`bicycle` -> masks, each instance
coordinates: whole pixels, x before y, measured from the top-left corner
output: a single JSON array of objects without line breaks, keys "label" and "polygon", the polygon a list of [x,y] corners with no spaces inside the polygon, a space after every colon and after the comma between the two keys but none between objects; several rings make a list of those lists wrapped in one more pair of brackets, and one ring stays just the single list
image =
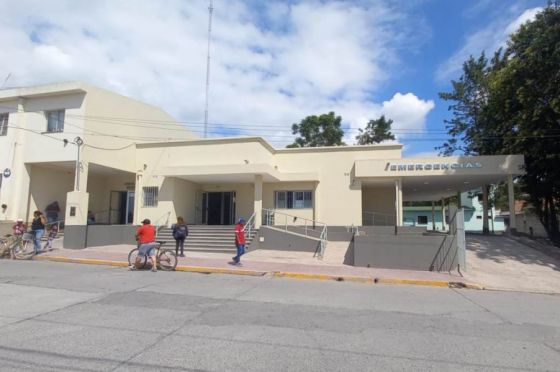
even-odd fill
[{"label": "bicycle", "polygon": [[2,244],[5,247],[9,247],[10,253],[12,259],[27,260],[34,256],[36,253],[33,247],[34,234],[30,233],[25,233],[19,236],[14,236],[9,234],[5,236],[5,239],[3,239]]},{"label": "bicycle", "polygon": [[[161,270],[168,271],[174,271],[178,263],[176,255],[174,251],[170,249],[165,249],[161,247],[167,242],[163,241],[157,241],[158,245],[155,247],[156,251],[156,263]],[[128,259],[129,266],[133,266],[138,269],[142,269],[147,268],[150,261],[147,255],[138,256],[139,246],[133,249],[129,252]],[[136,258],[141,256],[141,262],[138,266],[136,263]]]}]

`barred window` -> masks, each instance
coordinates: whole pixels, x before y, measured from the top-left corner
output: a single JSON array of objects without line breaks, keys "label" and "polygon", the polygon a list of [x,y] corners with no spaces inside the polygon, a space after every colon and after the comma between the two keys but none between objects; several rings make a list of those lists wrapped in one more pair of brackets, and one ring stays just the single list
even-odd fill
[{"label": "barred window", "polygon": [[312,208],[312,191],[275,191],[275,209],[297,209]]},{"label": "barred window", "polygon": [[158,203],[158,187],[143,187],[143,207],[157,207]]},{"label": "barred window", "polygon": [[46,111],[47,123],[47,132],[51,133],[54,132],[63,132],[64,128],[65,110],[58,110],[54,111]]},{"label": "barred window", "polygon": [[8,124],[9,114],[7,113],[4,113],[0,114],[0,136],[6,136],[7,134]]}]

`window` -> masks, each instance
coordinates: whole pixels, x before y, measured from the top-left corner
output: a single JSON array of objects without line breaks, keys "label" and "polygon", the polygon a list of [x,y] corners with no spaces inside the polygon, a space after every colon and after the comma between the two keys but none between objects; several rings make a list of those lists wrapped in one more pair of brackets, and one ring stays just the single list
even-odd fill
[{"label": "window", "polygon": [[64,127],[65,115],[65,110],[58,110],[56,111],[48,111],[46,112],[47,120],[47,132],[63,132]]},{"label": "window", "polygon": [[483,194],[478,194],[477,197],[478,202],[483,202]]},{"label": "window", "polygon": [[275,209],[297,209],[312,208],[312,191],[275,191]]},{"label": "window", "polygon": [[0,114],[0,136],[5,136],[7,135],[8,123],[9,114],[7,113],[2,113],[4,114]]},{"label": "window", "polygon": [[481,215],[477,215],[476,218],[477,219],[482,219],[482,216]]},{"label": "window", "polygon": [[158,187],[143,187],[143,207],[157,207],[158,203]]},{"label": "window", "polygon": [[428,217],[426,216],[417,216],[417,223],[420,225],[427,225],[428,223]]}]

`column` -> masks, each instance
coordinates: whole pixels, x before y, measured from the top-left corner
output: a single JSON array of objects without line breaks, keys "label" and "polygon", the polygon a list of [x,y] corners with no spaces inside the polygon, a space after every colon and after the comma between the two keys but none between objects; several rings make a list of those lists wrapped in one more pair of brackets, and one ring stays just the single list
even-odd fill
[{"label": "column", "polygon": [[508,200],[510,215],[509,229],[509,233],[515,233],[516,231],[516,227],[515,204],[515,199],[514,190],[513,177],[510,173],[507,178],[508,184]]},{"label": "column", "polygon": [[402,180],[400,179],[396,179],[395,182],[395,208],[396,226],[402,226],[403,224],[402,207]]},{"label": "column", "polygon": [[442,231],[444,231],[447,229],[446,226],[446,213],[445,202],[445,198],[443,198],[441,199],[442,213]]},{"label": "column", "polygon": [[255,228],[261,228],[262,218],[262,197],[263,179],[262,175],[255,175],[254,184],[254,198]]},{"label": "column", "polygon": [[[14,130],[14,147],[11,167],[12,175],[12,179],[4,179],[4,187],[8,186],[8,198],[4,200],[8,206],[7,211],[8,219],[15,220],[22,217],[25,221],[29,221],[33,218],[29,214],[29,208],[28,203],[30,195],[30,190],[32,167],[24,163],[24,144],[26,133],[24,130],[15,130],[12,128],[7,131]],[[17,113],[10,113],[10,116],[15,115],[16,126],[20,128],[26,128],[24,106],[24,100],[20,99],[17,106]]]},{"label": "column", "polygon": [[488,185],[483,185],[483,224],[482,231],[485,235],[489,234],[488,219]]},{"label": "column", "polygon": [[435,203],[436,202],[432,201],[432,230],[434,231],[436,230],[435,217]]}]

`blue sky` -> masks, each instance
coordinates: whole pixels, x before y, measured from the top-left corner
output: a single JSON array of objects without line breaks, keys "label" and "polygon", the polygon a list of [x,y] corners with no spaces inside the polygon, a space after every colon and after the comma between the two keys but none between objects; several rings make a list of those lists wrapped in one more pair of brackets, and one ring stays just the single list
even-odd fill
[{"label": "blue sky", "polygon": [[[443,143],[444,119],[449,117],[447,103],[438,99],[438,92],[450,90],[450,80],[459,78],[462,61],[485,50],[490,54],[504,44],[508,36],[546,4],[546,0],[383,0],[360,1],[312,0],[300,1],[214,0],[209,107],[210,135],[261,135],[280,148],[292,142],[291,125],[309,115],[334,111],[343,117],[347,143],[352,144],[359,128],[383,114],[395,121],[394,128],[406,156],[435,154],[434,147]],[[6,86],[17,86],[74,80],[81,80],[160,106],[199,135],[203,131],[208,1],[100,0],[93,2],[66,0],[0,0],[4,15],[0,21],[0,38],[6,58],[0,58],[0,79],[11,74]]]}]

